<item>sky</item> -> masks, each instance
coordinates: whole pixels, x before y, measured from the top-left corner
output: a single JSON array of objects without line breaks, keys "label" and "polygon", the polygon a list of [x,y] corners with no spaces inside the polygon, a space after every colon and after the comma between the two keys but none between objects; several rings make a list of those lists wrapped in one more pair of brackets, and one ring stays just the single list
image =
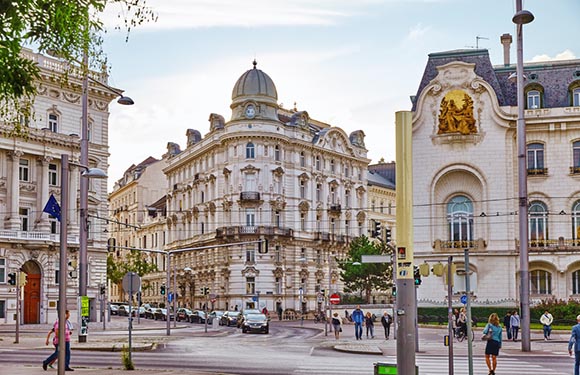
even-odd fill
[{"label": "sky", "polygon": [[[209,130],[208,118],[211,113],[222,114],[227,122],[231,116],[231,93],[236,80],[257,61],[258,67],[272,78],[277,88],[279,105],[308,111],[310,117],[343,129],[347,134],[360,128],[365,132],[368,155],[374,164],[383,158],[387,161],[395,160],[395,111],[411,109],[410,96],[415,95],[430,53],[477,47],[488,49],[493,65],[503,65],[503,52],[499,37],[506,32],[512,34],[511,62],[516,63],[516,31],[511,19],[515,12],[515,0],[251,0],[148,0],[148,4],[158,13],[158,21],[139,26],[131,31],[126,42],[126,32],[117,30],[119,7],[110,6],[103,16],[107,29],[104,46],[110,66],[109,84],[122,90],[136,102],[133,106],[110,105],[109,134],[110,153],[109,190],[130,166],[152,156],[160,159],[168,142],[176,142],[185,150],[187,128],[198,129],[204,136]],[[534,14],[535,20],[524,27],[524,62],[580,58],[580,0],[523,0],[523,7]]]}]

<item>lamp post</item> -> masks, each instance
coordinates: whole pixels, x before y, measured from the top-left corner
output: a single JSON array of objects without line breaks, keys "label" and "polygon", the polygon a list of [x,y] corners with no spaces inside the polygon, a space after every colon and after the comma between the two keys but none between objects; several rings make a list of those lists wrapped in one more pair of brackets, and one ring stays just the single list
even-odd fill
[{"label": "lamp post", "polygon": [[185,267],[184,270],[188,276],[188,280],[190,295],[190,299],[189,304],[190,302],[190,307],[193,311],[194,305],[194,289],[193,270],[189,267]]},{"label": "lamp post", "polygon": [[524,85],[523,62],[523,25],[532,22],[534,18],[533,14],[526,10],[522,10],[522,0],[516,0],[516,13],[511,20],[517,25],[517,66],[516,70],[517,82],[517,102],[518,108],[517,131],[518,175],[518,198],[519,204],[518,217],[519,221],[520,283],[520,301],[522,345],[522,351],[527,352],[531,350],[530,341],[530,317],[529,294],[529,266],[528,243],[528,204],[527,181],[526,154],[526,133],[524,115]]},{"label": "lamp post", "polygon": [[[88,168],[88,166],[69,162],[69,158],[67,154],[61,154],[61,204],[60,227],[59,269],[59,284],[58,337],[65,338],[67,300],[66,299],[66,280],[68,236],[67,225],[68,218],[69,180],[69,165],[75,165],[85,169],[82,176],[81,182],[87,178],[107,178],[105,172],[97,168]],[[61,339],[60,344],[61,348],[58,352],[58,375],[65,375],[65,350],[62,350],[65,341]]]},{"label": "lamp post", "polygon": [[[89,80],[99,85],[113,93],[120,96],[117,102],[123,105],[130,105],[135,104],[131,98],[123,96],[122,93],[99,81],[89,77],[88,53],[85,48],[82,65],[83,71],[81,104],[82,109],[80,152],[80,165],[89,166],[88,156],[89,152],[88,125],[88,94]],[[88,252],[88,180],[81,179],[79,187],[80,191],[79,212],[80,216],[79,241],[79,307],[81,298],[87,295],[87,286],[88,274],[87,270]],[[87,336],[79,330],[78,342],[86,342]],[[79,323],[83,323],[80,313],[79,315]]]}]

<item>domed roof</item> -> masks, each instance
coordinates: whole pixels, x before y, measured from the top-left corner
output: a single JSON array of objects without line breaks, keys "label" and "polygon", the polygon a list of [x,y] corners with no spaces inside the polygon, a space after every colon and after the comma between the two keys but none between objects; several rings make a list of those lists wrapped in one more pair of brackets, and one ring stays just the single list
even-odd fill
[{"label": "domed roof", "polygon": [[232,99],[233,103],[242,101],[250,97],[252,97],[257,100],[264,100],[277,104],[277,91],[273,81],[268,75],[261,70],[256,68],[257,63],[254,59],[253,64],[253,69],[251,69],[242,74],[234,86],[232,93]]}]

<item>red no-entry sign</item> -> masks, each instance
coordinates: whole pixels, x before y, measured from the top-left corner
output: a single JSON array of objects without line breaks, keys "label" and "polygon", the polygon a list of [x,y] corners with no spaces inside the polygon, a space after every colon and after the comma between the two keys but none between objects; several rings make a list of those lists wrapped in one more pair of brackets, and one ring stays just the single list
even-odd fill
[{"label": "red no-entry sign", "polygon": [[340,303],[340,295],[335,293],[329,297],[330,304],[336,305]]}]

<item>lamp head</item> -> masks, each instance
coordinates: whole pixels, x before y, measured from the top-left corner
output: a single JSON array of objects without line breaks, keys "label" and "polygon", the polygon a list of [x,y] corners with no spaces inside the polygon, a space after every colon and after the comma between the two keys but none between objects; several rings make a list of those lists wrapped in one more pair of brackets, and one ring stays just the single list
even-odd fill
[{"label": "lamp head", "polygon": [[81,173],[82,176],[86,178],[91,178],[104,179],[108,177],[106,173],[102,170],[98,168],[89,168],[87,169]]},{"label": "lamp head", "polygon": [[535,19],[534,15],[529,11],[525,10],[521,10],[515,14],[512,19],[512,22],[518,25],[522,25],[530,23]]},{"label": "lamp head", "polygon": [[134,103],[134,101],[129,97],[121,95],[119,99],[117,101],[118,104],[125,105],[133,105]]},{"label": "lamp head", "polygon": [[185,267],[183,270],[186,272],[190,272],[193,270],[189,267]]},{"label": "lamp head", "polygon": [[[512,72],[508,78],[508,81],[511,83],[517,83],[517,72],[513,72],[513,74]],[[527,77],[524,73],[523,78],[524,82],[527,78]]]}]

